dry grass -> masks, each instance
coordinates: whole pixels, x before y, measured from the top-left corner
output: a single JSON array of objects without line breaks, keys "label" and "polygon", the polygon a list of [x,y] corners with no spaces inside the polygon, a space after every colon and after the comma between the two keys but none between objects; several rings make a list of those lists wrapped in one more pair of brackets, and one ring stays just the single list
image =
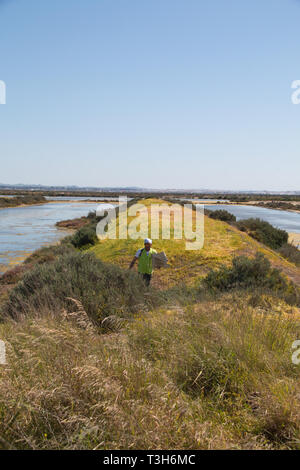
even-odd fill
[{"label": "dry grass", "polygon": [[199,447],[193,434],[193,430],[182,411],[187,409],[187,403],[169,379],[147,361],[138,355],[133,355],[128,346],[125,337],[115,336],[100,336],[88,330],[81,329],[69,322],[43,318],[40,322],[35,320],[15,325],[6,325],[2,334],[9,345],[9,366],[1,371],[1,416],[0,435],[8,447],[39,449],[92,449],[188,447]]},{"label": "dry grass", "polygon": [[253,307],[249,298],[234,294],[234,298],[226,295],[218,300],[206,300],[185,309],[174,307],[138,317],[118,334],[99,335],[89,322],[81,305],[77,304],[74,313],[24,320],[17,323],[9,321],[0,326],[0,336],[7,344],[8,365],[0,368],[1,387],[0,392],[0,445],[4,448],[33,449],[154,449],[289,448],[296,448],[299,437],[299,387],[297,366],[291,365],[290,348],[296,332],[300,333],[298,311],[282,303],[275,304],[273,299],[261,299],[260,305]]}]

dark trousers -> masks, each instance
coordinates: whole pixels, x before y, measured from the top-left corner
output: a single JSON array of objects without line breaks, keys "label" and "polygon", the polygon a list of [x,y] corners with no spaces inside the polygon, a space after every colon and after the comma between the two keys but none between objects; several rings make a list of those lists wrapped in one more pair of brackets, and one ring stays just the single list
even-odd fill
[{"label": "dark trousers", "polygon": [[141,273],[139,274],[142,276],[145,283],[148,288],[149,286],[151,281],[152,275],[153,274]]}]

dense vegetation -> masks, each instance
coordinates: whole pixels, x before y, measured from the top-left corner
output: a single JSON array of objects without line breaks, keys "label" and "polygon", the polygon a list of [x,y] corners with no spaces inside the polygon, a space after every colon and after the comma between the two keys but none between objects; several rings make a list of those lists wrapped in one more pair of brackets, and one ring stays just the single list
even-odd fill
[{"label": "dense vegetation", "polygon": [[145,303],[145,286],[140,277],[134,272],[127,273],[116,266],[104,264],[93,255],[88,253],[74,253],[63,255],[51,263],[38,264],[31,270],[24,275],[22,279],[10,293],[9,297],[2,310],[4,316],[9,316],[15,319],[25,315],[47,313],[51,311],[62,312],[69,304],[68,298],[73,298],[79,300],[90,319],[96,324],[100,325],[103,318],[111,315],[126,316],[135,312]]},{"label": "dense vegetation", "polygon": [[250,236],[273,249],[278,249],[283,245],[288,242],[288,233],[285,231],[274,227],[267,222],[257,218],[251,218],[238,221],[236,226],[242,231],[247,232]]},{"label": "dense vegetation", "polygon": [[233,259],[232,266],[229,267],[225,265],[221,266],[219,270],[213,270],[205,277],[204,281],[205,285],[211,289],[223,291],[230,290],[235,288],[260,289],[274,292],[280,297],[284,298],[286,302],[300,306],[300,294],[299,290],[284,278],[278,269],[272,267],[270,261],[260,253],[257,253],[255,258],[248,258],[245,256],[239,256]]},{"label": "dense vegetation", "polygon": [[93,225],[89,225],[81,228],[72,236],[70,240],[72,244],[73,244],[75,248],[80,248],[84,247],[86,248],[89,246],[94,245],[97,241],[97,237],[95,228]]},{"label": "dense vegetation", "polygon": [[228,222],[234,222],[236,221],[236,217],[232,214],[226,210],[217,210],[213,211],[210,211],[209,213],[209,217],[214,219],[223,221]]},{"label": "dense vegetation", "polygon": [[292,202],[276,201],[273,201],[269,202],[261,202],[254,205],[256,205],[260,207],[264,207],[272,209],[278,209],[287,210],[300,211],[300,204],[293,204]]},{"label": "dense vegetation", "polygon": [[49,313],[37,318],[33,316],[13,324],[6,322],[1,326],[1,337],[10,345],[9,356],[11,367],[1,369],[0,407],[2,417],[0,427],[2,448],[35,449],[151,449],[155,448],[178,449],[285,449],[298,448],[299,436],[299,395],[298,367],[291,363],[291,346],[296,334],[300,334],[299,323],[294,320],[292,313],[285,318],[286,307],[275,300],[253,290],[251,295],[236,291],[229,295],[221,294],[213,298],[203,294],[196,303],[185,306],[159,308],[148,315],[142,312],[119,333],[101,335],[89,321],[81,307],[69,309],[69,314]]}]

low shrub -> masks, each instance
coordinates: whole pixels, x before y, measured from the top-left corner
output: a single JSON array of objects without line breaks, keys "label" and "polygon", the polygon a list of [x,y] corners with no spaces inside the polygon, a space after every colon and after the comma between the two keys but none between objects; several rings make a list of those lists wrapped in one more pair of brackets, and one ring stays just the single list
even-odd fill
[{"label": "low shrub", "polygon": [[82,218],[77,218],[73,219],[63,220],[56,223],[56,226],[61,228],[65,228],[73,230],[77,230],[81,228],[89,223],[89,219],[86,217],[80,217]]},{"label": "low shrub", "polygon": [[97,216],[95,211],[90,211],[86,218],[87,224],[78,229],[74,235],[68,237],[68,241],[76,248],[87,248],[96,244],[98,240],[97,233],[96,234],[97,225],[101,219],[102,219],[106,216]]},{"label": "low shrub", "polygon": [[89,211],[88,216],[87,214],[87,218],[91,221],[98,221],[102,218],[101,217],[97,217],[96,212],[97,211]]},{"label": "low shrub", "polygon": [[97,240],[98,241],[94,224],[90,224],[86,226],[84,226],[81,228],[72,236],[70,240],[72,244],[75,248],[81,248],[85,247],[86,248],[96,244]]},{"label": "low shrub", "polygon": [[[87,216],[88,224],[78,229],[76,233],[73,236],[67,237],[67,241],[71,243],[76,248],[87,248],[96,244],[98,240],[97,234],[96,233],[97,225],[102,219],[106,217],[110,210],[105,208],[104,215],[98,216],[96,211],[90,211]],[[137,202],[136,197],[127,203],[128,208]],[[115,207],[115,215],[117,216],[119,211],[119,207]]]},{"label": "low shrub", "polygon": [[216,210],[214,211],[210,211],[209,216],[210,218],[219,220],[227,222],[234,222],[236,221],[236,217],[232,214],[226,210]]},{"label": "low shrub", "polygon": [[75,250],[73,245],[69,243],[62,243],[64,244],[55,245],[47,247],[44,247],[40,249],[35,251],[32,255],[25,259],[24,264],[41,264],[50,262],[54,261],[59,257],[66,254],[69,254]]},{"label": "low shrub", "polygon": [[[126,317],[145,306],[145,294],[146,288],[142,280],[136,273],[125,271],[116,266],[105,264],[89,253],[72,253],[61,257],[52,263],[36,265],[30,272],[26,273],[20,282],[10,292],[8,300],[3,306],[2,314],[17,319],[22,316],[34,313],[40,315],[47,311],[60,312],[69,306],[68,297],[74,298],[80,301],[89,317],[96,323],[100,323],[103,318],[112,315]],[[149,294],[147,302],[151,302],[151,295]]]},{"label": "low shrub", "polygon": [[269,260],[261,253],[257,253],[255,258],[248,258],[244,256],[235,257],[231,267],[221,266],[219,270],[212,270],[204,279],[204,285],[210,289],[223,291],[235,288],[258,288],[269,289],[284,297],[286,301],[292,304],[299,303],[299,292],[297,288],[283,277],[278,269],[272,268]]},{"label": "low shrub", "polygon": [[299,249],[295,246],[289,243],[286,243],[278,250],[279,254],[280,254],[285,258],[292,262],[297,266],[300,266],[300,253]]},{"label": "low shrub", "polygon": [[285,231],[274,227],[269,223],[258,218],[252,218],[248,219],[237,221],[237,226],[240,230],[248,233],[251,237],[273,249],[278,249],[283,245],[288,242],[288,233]]}]

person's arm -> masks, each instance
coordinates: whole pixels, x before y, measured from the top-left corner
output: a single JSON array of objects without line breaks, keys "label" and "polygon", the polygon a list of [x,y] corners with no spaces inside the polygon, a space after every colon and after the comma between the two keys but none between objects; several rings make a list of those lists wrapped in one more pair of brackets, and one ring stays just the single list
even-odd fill
[{"label": "person's arm", "polygon": [[136,256],[132,259],[131,265],[130,263],[129,269],[132,269],[137,259]]},{"label": "person's arm", "polygon": [[139,257],[141,253],[141,252],[140,248],[136,253],[133,259],[132,260],[131,265],[130,263],[129,269],[132,269],[136,261]]}]

